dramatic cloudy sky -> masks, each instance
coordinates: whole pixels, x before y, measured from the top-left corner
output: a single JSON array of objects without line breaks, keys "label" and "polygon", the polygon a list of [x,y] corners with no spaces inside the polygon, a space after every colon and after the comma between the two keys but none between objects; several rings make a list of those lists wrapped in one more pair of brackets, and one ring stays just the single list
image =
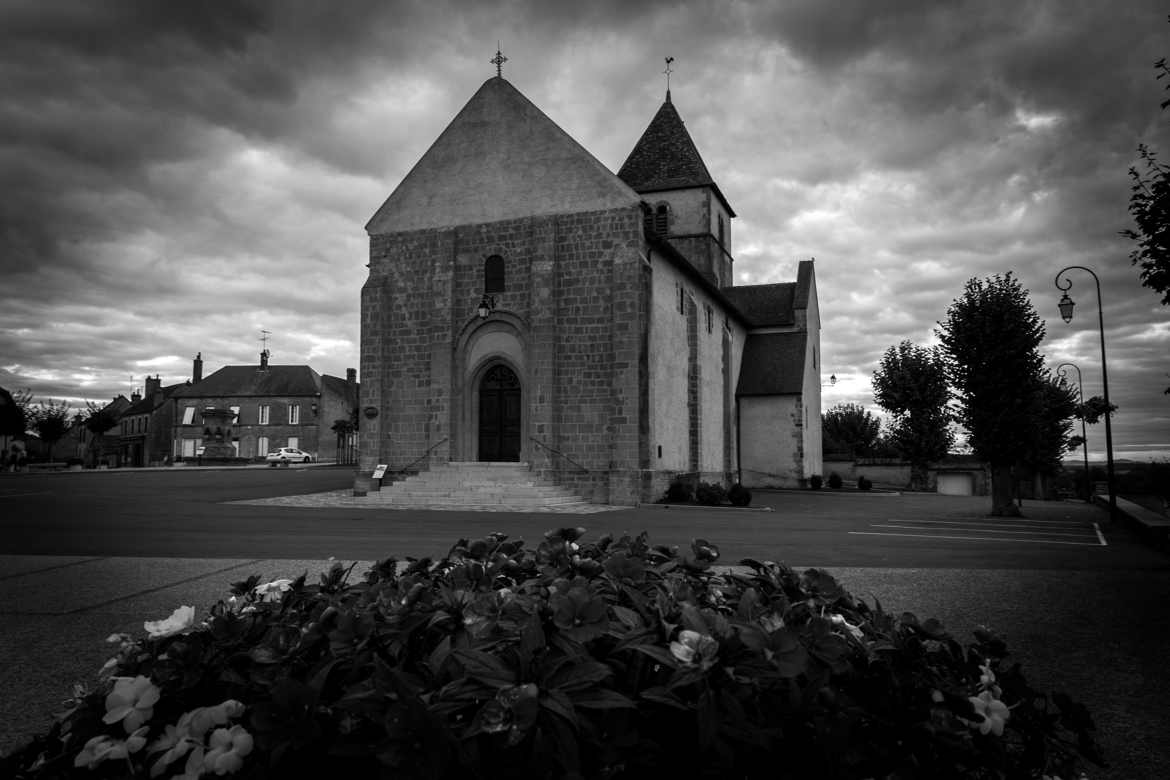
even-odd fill
[{"label": "dramatic cloudy sky", "polygon": [[826,391],[826,405],[854,401],[872,407],[870,376],[883,350],[905,338],[925,344],[968,278],[1012,271],[1022,280],[1049,329],[1044,349],[1051,365],[1070,359],[1083,369],[1087,396],[1101,391],[1093,280],[1075,271],[1072,293],[1080,305],[1071,326],[1058,319],[1053,276],[1067,264],[1091,266],[1102,278],[1118,456],[1170,457],[1170,309],[1139,283],[1119,231],[1129,226],[1127,170],[1141,141],[1170,153],[1170,137],[1152,62],[1170,52],[1167,11],[1159,2],[775,0],[771,2],[346,2],[70,2],[2,0],[0,24],[0,386],[73,402],[125,394],[156,372],[166,385],[189,377],[192,356],[202,351],[206,373],[226,364],[255,363],[261,329],[269,330],[273,363],[304,363],[337,376],[358,363],[358,308],[367,250],[364,223],[494,68],[489,62],[499,41],[507,58],[504,76],[612,170],[618,169],[664,97],[663,56],[675,57],[671,95],[717,182],[739,215],[732,228],[738,283],[792,280],[797,261],[815,256],[822,312],[824,369],[841,380]]}]

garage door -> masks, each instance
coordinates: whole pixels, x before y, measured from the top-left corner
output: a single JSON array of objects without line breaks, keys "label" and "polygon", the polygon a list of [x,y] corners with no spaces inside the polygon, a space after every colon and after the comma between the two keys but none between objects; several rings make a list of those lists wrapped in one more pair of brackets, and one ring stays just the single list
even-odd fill
[{"label": "garage door", "polygon": [[938,475],[937,482],[937,493],[948,495],[973,495],[973,478],[971,474],[965,473],[946,473]]}]

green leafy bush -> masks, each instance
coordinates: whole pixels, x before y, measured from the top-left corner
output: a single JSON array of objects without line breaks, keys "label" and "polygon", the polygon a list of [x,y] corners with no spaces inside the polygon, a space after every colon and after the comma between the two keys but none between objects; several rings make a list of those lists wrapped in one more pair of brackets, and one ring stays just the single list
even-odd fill
[{"label": "green leafy bush", "polygon": [[696,490],[695,495],[696,501],[700,504],[708,506],[718,506],[725,502],[727,495],[726,491],[721,484],[715,483],[700,482]]},{"label": "green leafy bush", "polygon": [[744,507],[750,505],[752,497],[751,492],[740,483],[734,483],[728,491],[727,497],[729,502],[733,505],[739,507]]},{"label": "green leafy bush", "polygon": [[872,489],[872,483],[869,479],[864,476],[859,476],[857,482],[857,489],[864,491],[868,491]]},{"label": "green leafy bush", "polygon": [[828,478],[828,486],[832,489],[841,489],[843,482],[841,476],[836,472],[831,472]]},{"label": "green leafy bush", "polygon": [[693,488],[691,484],[688,480],[676,478],[669,484],[665,497],[665,501],[682,502],[689,502],[693,500],[694,496]]},{"label": "green leafy bush", "polygon": [[823,480],[821,475],[815,474],[809,478],[809,485],[812,490],[820,490],[823,484]]},{"label": "green leafy bush", "polygon": [[498,533],[456,543],[442,560],[380,561],[356,584],[340,563],[310,585],[306,577],[261,584],[256,576],[243,581],[198,624],[190,606],[146,627],[149,637],[111,636],[118,648],[98,686],[79,689],[49,732],[0,760],[0,777],[26,778],[236,775],[243,777],[544,778],[748,777],[909,778],[1075,777],[1084,757],[1099,762],[1088,712],[1063,694],[1045,695],[1029,687],[1017,665],[1005,666],[1006,645],[985,629],[964,647],[937,623],[855,599],[828,572],[745,559],[736,571],[716,571],[719,549],[705,539],[694,539],[687,550],[651,545],[645,534],[585,542],[582,527],[549,531],[534,549]]}]

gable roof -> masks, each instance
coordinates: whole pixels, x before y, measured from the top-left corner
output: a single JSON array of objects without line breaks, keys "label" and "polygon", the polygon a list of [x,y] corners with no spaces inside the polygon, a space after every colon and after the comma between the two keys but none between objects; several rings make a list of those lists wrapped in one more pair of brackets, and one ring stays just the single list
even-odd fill
[{"label": "gable roof", "polygon": [[803,393],[804,366],[807,338],[804,332],[786,332],[782,333],[749,334],[745,340],[736,392],[736,396],[786,395]]},{"label": "gable roof", "polygon": [[321,375],[322,392],[329,392],[339,397],[344,398],[356,405],[358,402],[358,395],[360,392],[360,383],[355,382],[353,385],[354,392],[350,393],[350,383],[345,379],[330,375]]},{"label": "gable roof", "polygon": [[232,396],[307,396],[320,394],[321,378],[310,366],[298,365],[269,365],[265,371],[254,365],[224,366],[197,383],[179,389],[172,396],[178,398],[223,397]]},{"label": "gable roof", "polygon": [[601,210],[639,205],[638,195],[502,77],[493,77],[482,85],[367,223],[366,229],[371,235],[440,227],[483,223],[530,216]]},{"label": "gable roof", "polygon": [[792,282],[769,284],[726,287],[721,290],[744,315],[752,327],[789,326],[795,324],[794,306],[797,284]]},{"label": "gable roof", "polygon": [[619,170],[618,176],[638,193],[699,187],[711,187],[730,216],[735,217],[734,213],[711,176],[680,116],[672,103],[668,91],[666,99]]}]

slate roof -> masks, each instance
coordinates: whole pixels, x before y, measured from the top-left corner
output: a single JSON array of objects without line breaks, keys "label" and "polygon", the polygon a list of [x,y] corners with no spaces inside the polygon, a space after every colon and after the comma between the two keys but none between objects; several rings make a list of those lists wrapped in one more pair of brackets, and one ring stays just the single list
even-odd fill
[{"label": "slate roof", "polygon": [[736,396],[782,395],[799,394],[803,392],[804,365],[807,337],[802,331],[781,333],[749,334],[745,342],[736,392]]},{"label": "slate roof", "polygon": [[[322,391],[327,390],[340,397],[345,398],[349,395],[349,384],[346,379],[330,375],[321,375]],[[361,385],[354,383],[355,397],[349,398],[352,403],[357,404],[358,400],[356,393]]]},{"label": "slate roof", "polygon": [[788,282],[771,284],[723,287],[722,292],[744,316],[753,328],[776,326],[790,326],[795,323],[794,306],[796,300],[798,283]]},{"label": "slate roof", "polygon": [[371,235],[484,223],[532,216],[576,213],[637,206],[641,200],[635,192],[507,81],[495,76],[481,86],[367,223],[366,230]]},{"label": "slate roof", "polygon": [[261,370],[258,365],[224,366],[197,383],[183,387],[174,393],[175,398],[243,396],[307,396],[319,394],[321,389],[321,376],[307,365],[269,365],[267,370]]},{"label": "slate roof", "polygon": [[[130,405],[123,414],[126,416],[149,413],[154,411],[161,404],[155,405],[153,396],[145,396]],[[164,401],[170,398],[175,392],[181,388],[187,387],[187,383],[182,383],[160,388],[161,398]]]},{"label": "slate roof", "polygon": [[711,187],[731,217],[734,213],[711,176],[680,116],[672,103],[668,92],[666,99],[618,172],[618,177],[639,193],[698,187]]}]

